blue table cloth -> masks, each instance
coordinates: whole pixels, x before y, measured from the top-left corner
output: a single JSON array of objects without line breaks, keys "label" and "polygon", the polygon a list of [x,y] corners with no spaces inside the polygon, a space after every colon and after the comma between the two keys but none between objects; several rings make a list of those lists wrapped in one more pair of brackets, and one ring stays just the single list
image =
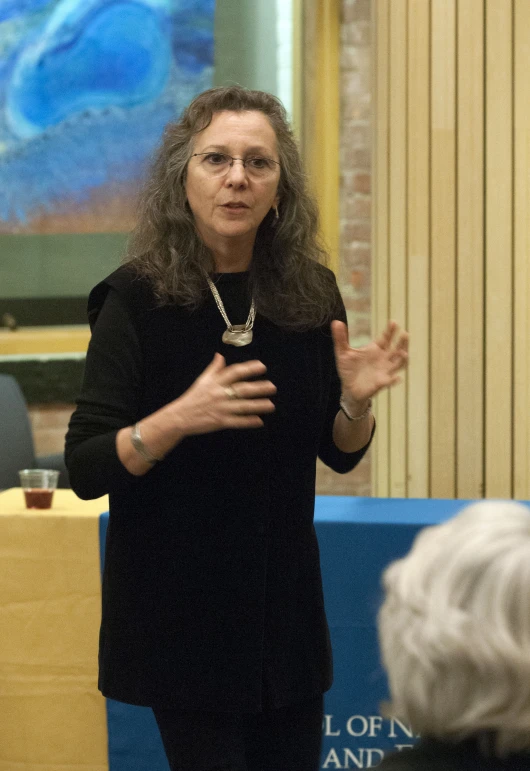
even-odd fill
[{"label": "blue table cloth", "polygon": [[[410,499],[385,499],[323,496],[316,499],[315,524],[320,546],[325,598],[334,656],[334,685],[326,696],[321,769],[369,768],[377,765],[386,752],[412,744],[415,740],[409,727],[397,721],[384,720],[380,714],[380,705],[388,696],[386,679],[380,663],[376,631],[376,615],[381,602],[381,573],[389,563],[407,553],[415,536],[424,526],[438,523],[452,516],[465,505],[467,501]],[[109,771],[169,771],[151,710],[107,700],[109,760]],[[100,517],[100,550],[102,563],[108,514]]]}]

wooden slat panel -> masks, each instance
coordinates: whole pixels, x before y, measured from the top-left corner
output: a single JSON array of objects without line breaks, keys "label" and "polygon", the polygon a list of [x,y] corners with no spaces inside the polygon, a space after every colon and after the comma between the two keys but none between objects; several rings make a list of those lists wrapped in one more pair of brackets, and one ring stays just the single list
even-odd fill
[{"label": "wooden slat panel", "polygon": [[[407,149],[406,137],[407,97],[407,0],[392,0],[390,10],[390,73],[392,86],[390,90],[390,123],[391,129],[390,152],[389,225],[389,272],[390,316],[404,327],[406,319],[406,217],[407,181],[406,175]],[[407,457],[406,389],[401,385],[392,389],[390,394],[390,497],[407,497]]]},{"label": "wooden slat panel", "polygon": [[455,496],[455,321],[455,87],[455,0],[432,0],[431,19],[432,53],[431,147],[432,151],[431,176],[431,408],[431,493],[433,497],[450,498]]},{"label": "wooden slat panel", "polygon": [[458,124],[458,154],[457,181],[458,189],[457,268],[457,498],[481,498],[484,493],[484,414],[484,288],[484,218],[483,214],[484,158],[483,113],[484,103],[484,0],[467,0],[458,4],[458,66],[457,70],[458,86],[457,120]]},{"label": "wooden slat panel", "polygon": [[514,220],[515,224],[514,243],[514,268],[515,274],[514,317],[514,498],[530,500],[530,101],[528,89],[528,81],[530,70],[530,3],[526,0],[515,0],[514,39],[515,64],[514,81],[514,142]]},{"label": "wooden slat panel", "polygon": [[410,333],[411,348],[407,387],[407,411],[408,419],[407,442],[408,477],[407,493],[409,497],[429,497],[429,272],[429,210],[430,96],[429,86],[430,72],[430,46],[429,23],[430,0],[409,0],[408,21],[408,109],[407,120],[408,152],[407,235],[408,247],[407,328]]},{"label": "wooden slat panel", "polygon": [[[388,157],[389,151],[389,89],[390,83],[389,60],[389,26],[390,0],[380,0],[375,6],[375,26],[376,30],[375,59],[376,84],[375,93],[376,115],[375,119],[374,190],[374,212],[373,307],[374,331],[378,334],[386,323],[389,314],[388,259],[389,233],[388,189],[389,179]],[[389,495],[389,395],[387,391],[379,394],[375,401],[375,412],[377,423],[377,441],[374,446],[373,467],[373,491],[376,496],[385,497]]]},{"label": "wooden slat panel", "polygon": [[505,0],[486,0],[486,252],[486,296],[485,441],[486,497],[510,498],[512,494],[512,286],[512,21],[511,15],[512,3]]}]

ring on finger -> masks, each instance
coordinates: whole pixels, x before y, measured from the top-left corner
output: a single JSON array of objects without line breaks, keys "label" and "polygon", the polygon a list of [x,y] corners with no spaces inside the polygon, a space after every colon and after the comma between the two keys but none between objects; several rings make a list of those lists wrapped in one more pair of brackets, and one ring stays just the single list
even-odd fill
[{"label": "ring on finger", "polygon": [[229,386],[223,388],[228,399],[231,400],[238,399],[239,397],[237,393],[233,387]]}]

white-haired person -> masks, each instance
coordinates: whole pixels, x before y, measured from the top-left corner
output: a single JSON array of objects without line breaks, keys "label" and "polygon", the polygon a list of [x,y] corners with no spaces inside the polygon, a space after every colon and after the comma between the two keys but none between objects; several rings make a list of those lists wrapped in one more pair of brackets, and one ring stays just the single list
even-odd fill
[{"label": "white-haired person", "polygon": [[530,509],[518,503],[506,501],[482,501],[467,506],[455,517],[440,525],[426,528],[417,537],[409,554],[388,567],[383,577],[386,596],[379,615],[379,632],[383,661],[388,674],[391,698],[390,713],[407,721],[422,737],[416,747],[386,756],[380,767],[382,771],[467,771],[471,769],[523,771],[530,769]]}]

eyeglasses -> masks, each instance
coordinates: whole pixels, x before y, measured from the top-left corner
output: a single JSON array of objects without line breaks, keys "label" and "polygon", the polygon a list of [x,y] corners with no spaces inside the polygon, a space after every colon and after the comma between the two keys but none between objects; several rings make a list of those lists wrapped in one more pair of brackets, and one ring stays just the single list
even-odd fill
[{"label": "eyeglasses", "polygon": [[255,156],[244,159],[240,158],[235,158],[227,154],[213,152],[192,154],[192,157],[202,157],[201,165],[210,176],[219,177],[225,175],[233,165],[236,160],[241,161],[245,169],[250,176],[254,178],[265,178],[272,175],[275,171],[275,167],[281,164],[273,159],[259,156]]}]

